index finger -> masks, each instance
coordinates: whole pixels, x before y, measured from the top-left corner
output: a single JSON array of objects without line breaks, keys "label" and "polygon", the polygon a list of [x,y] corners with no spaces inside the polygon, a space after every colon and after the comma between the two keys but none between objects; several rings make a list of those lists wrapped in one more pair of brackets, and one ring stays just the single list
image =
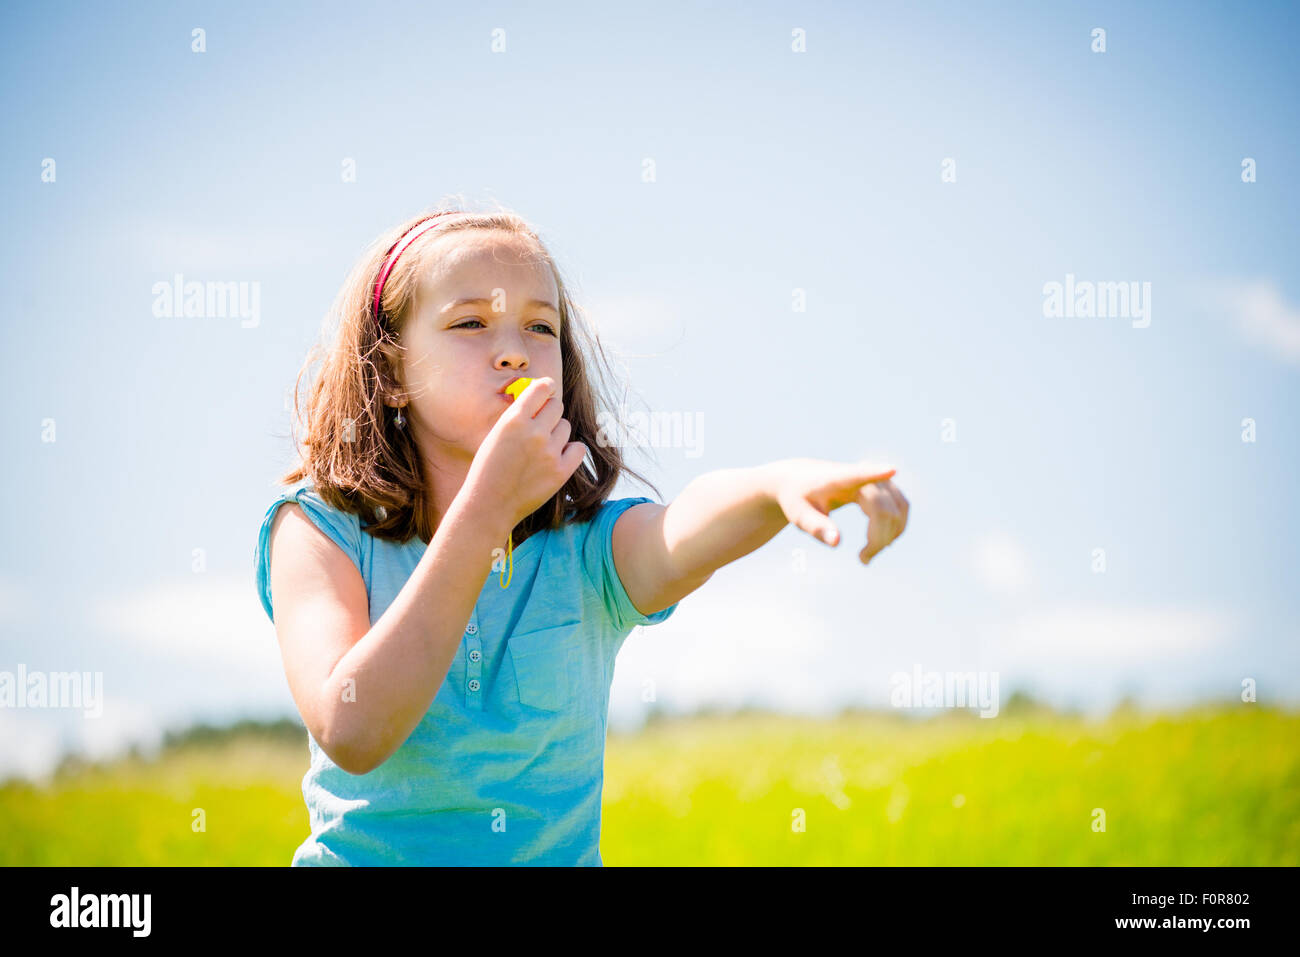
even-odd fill
[{"label": "index finger", "polygon": [[847,481],[860,485],[887,480],[896,474],[896,468],[887,468],[876,464],[860,462],[850,466],[845,477]]},{"label": "index finger", "polygon": [[555,380],[551,377],[539,377],[532,380],[512,405],[521,404],[525,406],[519,414],[525,414],[534,419],[540,410],[557,393]]}]

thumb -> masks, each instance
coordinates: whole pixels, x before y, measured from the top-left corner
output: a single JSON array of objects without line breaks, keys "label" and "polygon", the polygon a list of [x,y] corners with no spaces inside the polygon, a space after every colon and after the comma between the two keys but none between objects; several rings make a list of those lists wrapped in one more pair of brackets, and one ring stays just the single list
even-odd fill
[{"label": "thumb", "polygon": [[798,527],[833,548],[839,541],[838,531],[827,515],[805,500],[803,500],[793,508],[792,522]]}]

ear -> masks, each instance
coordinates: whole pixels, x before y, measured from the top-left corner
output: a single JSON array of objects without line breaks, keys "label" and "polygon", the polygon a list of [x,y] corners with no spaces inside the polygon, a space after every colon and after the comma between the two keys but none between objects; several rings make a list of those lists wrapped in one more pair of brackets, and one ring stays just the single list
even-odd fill
[{"label": "ear", "polygon": [[400,395],[403,391],[401,383],[395,378],[401,372],[401,357],[397,354],[386,344],[381,344],[380,351],[382,359],[378,364],[378,371],[380,382],[380,387],[383,393],[383,404],[391,408],[400,405],[395,396]]}]

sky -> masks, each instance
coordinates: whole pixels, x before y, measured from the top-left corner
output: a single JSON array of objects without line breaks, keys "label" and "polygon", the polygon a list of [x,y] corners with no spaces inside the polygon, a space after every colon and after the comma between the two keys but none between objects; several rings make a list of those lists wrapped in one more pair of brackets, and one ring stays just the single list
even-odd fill
[{"label": "sky", "polygon": [[[833,512],[842,542],[831,549],[791,525],[682,601],[667,623],[634,631],[621,650],[611,696],[611,728],[636,728],[654,702],[668,711],[748,705],[821,715],[845,705],[890,708],[898,674],[975,672],[1063,706],[1098,714],[1126,696],[1152,709],[1240,698],[1246,681],[1262,706],[1300,703],[1300,505],[1300,274],[1300,115],[1297,4],[660,3],[616,10],[601,4],[92,3],[8,3],[0,14],[4,231],[0,255],[12,296],[0,360],[8,545],[0,553],[0,671],[102,673],[103,710],[0,706],[0,774],[44,775],[67,750],[102,758],[190,723],[295,715],[272,626],[257,601],[252,550],[277,477],[293,460],[285,398],[348,270],[375,236],[448,196],[509,206],[535,225],[626,380],[633,407],[691,423],[691,438],[627,452],[663,496],[629,480],[615,491],[670,502],[698,475],[797,457],[887,463],[911,506],[907,531],[866,568],[856,561],[868,520],[854,505]],[[155,286],[176,277],[257,289],[243,316],[161,316]],[[1134,296],[1105,317],[1052,308],[1052,283],[1081,297],[1121,282]]]}]

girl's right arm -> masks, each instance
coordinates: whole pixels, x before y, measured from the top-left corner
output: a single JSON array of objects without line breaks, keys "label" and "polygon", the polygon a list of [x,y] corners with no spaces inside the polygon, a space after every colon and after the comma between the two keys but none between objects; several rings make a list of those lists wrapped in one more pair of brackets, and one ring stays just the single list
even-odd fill
[{"label": "girl's right arm", "polygon": [[499,418],[479,448],[463,484],[449,506],[414,572],[381,617],[371,627],[366,586],[355,564],[293,504],[279,508],[270,531],[270,582],[275,611],[274,620],[290,690],[311,735],[335,764],[353,774],[365,774],[382,764],[404,743],[426,713],[448,673],[475,605],[492,567],[493,550],[502,546],[516,525],[552,497],[581,465],[588,450],[582,442],[567,442],[571,431],[553,378],[536,378]]},{"label": "girl's right arm", "polygon": [[275,625],[288,682],[295,701],[312,736],[335,764],[352,774],[363,774],[379,766],[406,740],[422,718],[447,675],[475,603],[491,570],[493,548],[499,548],[511,531],[500,518],[477,514],[468,500],[458,497],[451,505],[412,576],[374,626],[370,626],[367,590],[356,565],[291,502],[279,508],[270,532],[271,567],[270,580],[275,606]]}]

